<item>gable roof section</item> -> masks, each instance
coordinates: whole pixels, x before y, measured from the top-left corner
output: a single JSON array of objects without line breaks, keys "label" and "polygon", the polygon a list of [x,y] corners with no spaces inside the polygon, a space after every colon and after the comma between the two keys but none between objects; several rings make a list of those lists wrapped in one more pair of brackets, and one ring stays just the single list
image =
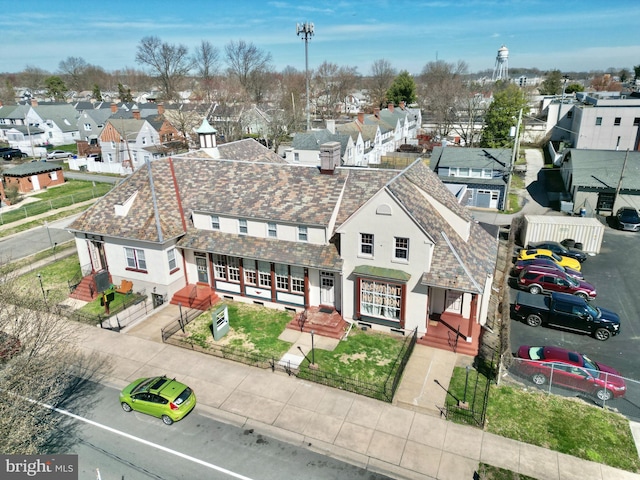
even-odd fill
[{"label": "gable roof section", "polygon": [[185,158],[174,158],[175,170],[186,215],[193,211],[213,214],[228,215],[240,218],[267,220],[294,224],[327,226],[338,201],[347,174],[338,171],[333,175],[320,174],[318,168],[298,165],[220,160],[209,160]]},{"label": "gable roof section", "polygon": [[36,114],[45,121],[51,120],[62,132],[69,132],[78,131],[77,122],[80,115],[71,104],[58,104],[56,105],[41,105],[34,107],[32,107]]},{"label": "gable roof section", "polygon": [[46,173],[54,171],[62,171],[62,166],[46,162],[28,162],[12,168],[4,170],[2,174],[3,176],[18,177],[24,177],[42,173]]},{"label": "gable roof section", "polygon": [[[497,250],[497,241],[475,222],[468,211],[458,203],[455,197],[420,158],[389,183],[386,188],[435,242],[434,252],[431,269],[423,274],[422,283],[427,285],[479,293],[483,292],[486,276],[493,272]],[[469,237],[467,241],[459,235],[450,223],[434,208],[426,206],[422,191],[426,193],[464,221],[469,222]]]},{"label": "gable roof section", "polygon": [[325,130],[313,130],[309,132],[297,132],[293,138],[292,147],[296,150],[312,150],[319,151],[322,144],[332,141],[338,141],[341,145],[341,156],[344,155],[350,138],[351,138],[349,134],[337,133],[332,133],[328,130],[324,129]]},{"label": "gable roof section", "polygon": [[442,167],[490,168],[496,170],[509,170],[513,151],[510,149],[488,148],[473,148],[441,147],[434,147],[432,154],[430,166],[436,171]]},{"label": "gable roof section", "polygon": [[[640,151],[629,151],[626,164],[624,165],[625,161],[626,151],[604,150],[570,149],[567,155],[571,158],[572,184],[581,188],[616,189],[622,176],[621,190],[640,190]],[[624,176],[622,172],[623,164],[624,168]]]},{"label": "gable roof section", "polygon": [[217,149],[219,154],[219,158],[226,159],[231,159],[239,161],[247,161],[271,163],[287,163],[283,158],[254,139],[250,138],[217,145]]},{"label": "gable roof section", "polygon": [[[152,195],[149,179],[149,171],[147,166],[139,169],[109,192],[99,201],[88,209],[69,226],[69,230],[113,237],[160,243],[161,239],[158,234]],[[183,234],[184,230],[172,178],[170,159],[165,159],[150,162],[156,201],[160,214],[160,229],[164,240],[175,238]],[[127,215],[123,216],[115,214],[115,205],[123,205],[137,192]]]}]

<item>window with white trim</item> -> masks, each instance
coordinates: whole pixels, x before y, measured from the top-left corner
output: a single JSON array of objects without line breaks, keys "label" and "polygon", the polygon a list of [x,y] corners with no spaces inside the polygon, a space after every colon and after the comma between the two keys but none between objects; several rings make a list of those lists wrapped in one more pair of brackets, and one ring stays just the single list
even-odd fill
[{"label": "window with white trim", "polygon": [[289,272],[288,265],[280,264],[275,264],[276,289],[280,290],[289,291]]},{"label": "window with white trim", "polygon": [[307,227],[305,226],[299,226],[297,227],[298,231],[298,240],[304,242],[308,241],[308,234]]},{"label": "window with white trim", "polygon": [[247,220],[245,219],[238,219],[238,223],[239,233],[242,234],[246,234],[248,233]]},{"label": "window with white trim", "polygon": [[290,270],[291,280],[291,291],[295,293],[304,293],[305,289],[304,284],[304,268],[296,266],[291,266]]},{"label": "window with white trim", "polygon": [[258,286],[263,287],[271,287],[271,267],[270,262],[258,261]]},{"label": "window with white trim", "polygon": [[124,249],[126,258],[127,268],[137,270],[146,271],[147,268],[144,251],[145,250],[126,247]]},{"label": "window with white trim", "polygon": [[372,257],[374,252],[374,234],[362,233],[360,235],[360,254],[366,256]]},{"label": "window with white trim", "polygon": [[256,264],[255,260],[245,259],[243,262],[243,267],[245,284],[252,285],[256,285],[257,283]]},{"label": "window with white trim", "polygon": [[219,217],[215,215],[211,215],[210,217],[211,221],[211,228],[214,230],[220,230],[220,221]]},{"label": "window with white trim", "polygon": [[176,250],[177,249],[173,248],[169,250],[168,249],[167,254],[169,270],[172,271],[176,270],[177,267]]},{"label": "window with white trim", "polygon": [[240,279],[239,264],[239,260],[237,257],[215,254],[214,257],[214,272],[215,278],[239,283]]},{"label": "window with white trim", "polygon": [[268,237],[273,238],[277,238],[277,226],[275,222],[268,222],[267,227],[268,225]]},{"label": "window with white trim", "polygon": [[397,260],[408,261],[409,243],[409,238],[401,237],[395,237],[395,243],[394,258]]},{"label": "window with white trim", "polygon": [[360,310],[361,314],[395,320],[400,320],[401,307],[402,303],[402,286],[397,284],[383,282],[375,280],[361,279],[360,284]]},{"label": "window with white trim", "polygon": [[91,123],[85,123],[84,126],[84,130],[86,131],[90,131],[92,130],[92,126]]}]

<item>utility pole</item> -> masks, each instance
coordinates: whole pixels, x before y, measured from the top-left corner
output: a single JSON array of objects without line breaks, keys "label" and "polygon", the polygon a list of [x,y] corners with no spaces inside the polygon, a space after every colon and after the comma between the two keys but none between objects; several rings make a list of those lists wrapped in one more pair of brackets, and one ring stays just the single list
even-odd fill
[{"label": "utility pole", "polygon": [[624,172],[626,167],[629,151],[629,149],[627,149],[623,163],[621,171],[620,176],[616,190],[616,194],[613,201],[612,209],[614,212],[614,207],[620,192],[622,184]]},{"label": "utility pole", "polygon": [[511,163],[509,167],[508,174],[508,179],[505,190],[505,196],[503,210],[508,210],[509,206],[509,196],[510,186],[511,182],[518,151],[519,143],[520,126],[522,121],[523,110],[521,107],[519,114],[517,123],[515,129],[515,133],[513,149]]},{"label": "utility pole", "polygon": [[305,66],[306,88],[306,126],[308,132],[310,129],[310,107],[309,82],[308,59],[308,43],[311,38],[314,34],[314,24],[312,23],[306,22],[302,24],[297,24],[296,29],[297,34],[299,37],[302,33],[302,38],[305,43]]}]

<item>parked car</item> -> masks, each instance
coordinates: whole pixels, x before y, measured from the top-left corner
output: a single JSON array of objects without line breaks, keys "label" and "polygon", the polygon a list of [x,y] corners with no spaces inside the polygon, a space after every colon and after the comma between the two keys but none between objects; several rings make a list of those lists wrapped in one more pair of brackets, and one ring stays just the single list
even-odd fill
[{"label": "parked car", "polygon": [[527,246],[527,249],[544,249],[549,250],[558,255],[573,258],[577,260],[582,263],[587,259],[587,255],[583,251],[576,248],[568,248],[559,243],[560,242],[546,241],[544,242],[540,242],[532,243]]},{"label": "parked car", "polygon": [[123,389],[119,397],[121,406],[126,413],[134,410],[160,418],[167,425],[180,420],[190,412],[196,406],[196,398],[194,393],[188,386],[173,379],[164,376],[138,379]]},{"label": "parked car", "polygon": [[579,261],[569,257],[558,255],[547,249],[524,249],[519,252],[517,259],[520,260],[525,260],[537,258],[543,258],[552,260],[556,263],[564,267],[567,267],[581,272],[581,265]]},{"label": "parked car", "polygon": [[28,154],[18,149],[13,148],[9,148],[1,151],[0,154],[4,160],[10,161],[11,160],[15,158],[24,158],[28,156]]},{"label": "parked car", "polygon": [[512,272],[514,276],[518,276],[521,270],[527,266],[532,265],[541,268],[559,270],[577,279],[583,279],[584,277],[581,271],[571,269],[560,265],[551,259],[541,258],[535,258],[528,260],[517,260],[514,265]]},{"label": "parked car", "polygon": [[54,150],[52,151],[47,153],[47,159],[72,158],[73,157],[73,153],[67,151],[59,150]]},{"label": "parked car", "polygon": [[580,297],[568,293],[553,292],[549,295],[537,295],[526,292],[518,292],[513,310],[515,317],[520,320],[524,320],[529,326],[536,327],[543,325],[558,327],[575,332],[590,334],[599,340],[604,341],[620,333],[620,316],[612,311],[604,308],[593,306]]},{"label": "parked car", "polygon": [[611,367],[591,360],[586,355],[553,346],[534,346],[522,345],[517,352],[517,358],[523,359],[517,363],[517,369],[519,373],[530,378],[537,385],[543,385],[550,381],[555,385],[585,393],[604,401],[624,396],[626,392],[626,384],[618,371]]},{"label": "parked car", "polygon": [[617,210],[615,217],[616,219],[616,224],[619,229],[629,231],[640,231],[640,217],[637,210],[631,207],[623,207]]},{"label": "parked car", "polygon": [[588,300],[595,298],[597,294],[595,287],[591,284],[583,280],[579,280],[559,270],[551,270],[547,268],[531,265],[523,268],[519,274],[517,284],[520,289],[526,290],[533,294],[553,291],[574,294]]}]

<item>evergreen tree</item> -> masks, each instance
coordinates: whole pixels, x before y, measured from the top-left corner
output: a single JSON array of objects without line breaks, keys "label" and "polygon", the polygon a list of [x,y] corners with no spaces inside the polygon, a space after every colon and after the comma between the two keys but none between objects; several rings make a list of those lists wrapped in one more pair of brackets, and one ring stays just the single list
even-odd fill
[{"label": "evergreen tree", "polygon": [[509,148],[513,146],[514,138],[510,136],[511,128],[516,126],[521,108],[524,116],[529,110],[527,99],[525,93],[516,85],[510,83],[504,88],[495,93],[492,102],[488,108],[485,117],[485,125],[482,132],[481,147],[490,148]]},{"label": "evergreen tree", "polygon": [[93,89],[92,95],[95,100],[100,102],[103,100],[99,86],[96,84],[94,84]]},{"label": "evergreen tree", "polygon": [[120,83],[118,83],[118,95],[121,101],[121,102],[128,103],[133,102],[133,99],[130,88],[126,88]]},{"label": "evergreen tree", "polygon": [[58,76],[53,75],[45,79],[44,83],[47,90],[47,95],[52,98],[56,101],[64,101],[65,95],[68,91],[67,87],[63,80]]},{"label": "evergreen tree", "polygon": [[386,95],[388,101],[397,105],[403,100],[408,105],[416,101],[416,85],[413,77],[405,70],[400,72],[398,76],[394,80]]},{"label": "evergreen tree", "polygon": [[552,70],[546,74],[544,79],[539,88],[540,95],[557,95],[562,93],[562,82],[563,80],[561,72],[558,70]]}]

